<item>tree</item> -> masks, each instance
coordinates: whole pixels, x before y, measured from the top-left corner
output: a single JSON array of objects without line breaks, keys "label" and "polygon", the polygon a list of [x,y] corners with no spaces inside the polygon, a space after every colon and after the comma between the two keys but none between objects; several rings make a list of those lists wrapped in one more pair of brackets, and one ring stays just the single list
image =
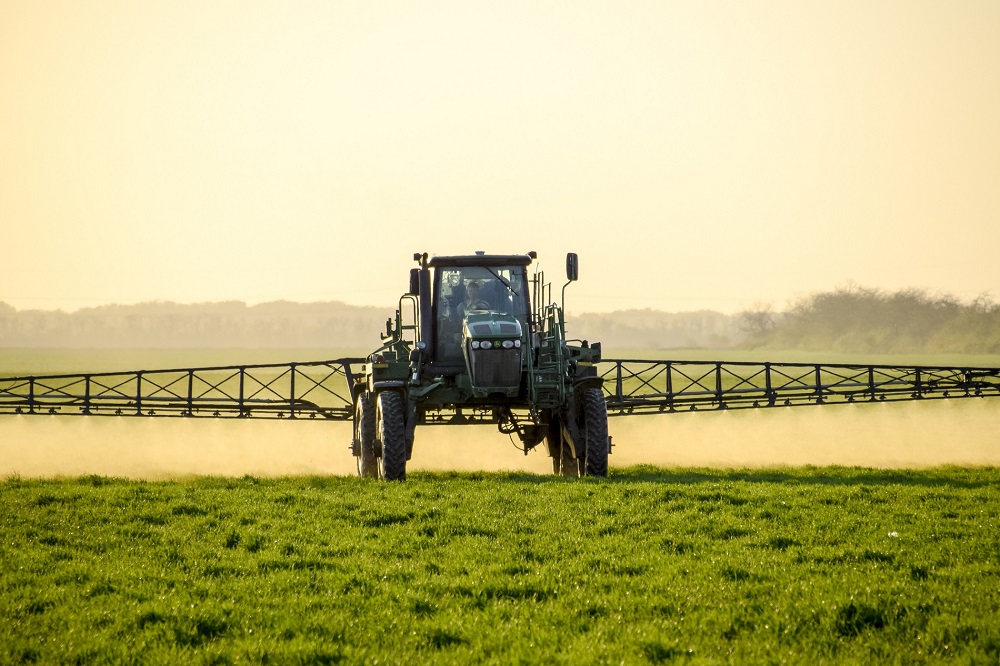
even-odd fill
[{"label": "tree", "polygon": [[757,302],[747,309],[737,313],[737,323],[740,330],[750,338],[759,338],[764,336],[771,332],[775,326],[775,317],[771,303]]}]

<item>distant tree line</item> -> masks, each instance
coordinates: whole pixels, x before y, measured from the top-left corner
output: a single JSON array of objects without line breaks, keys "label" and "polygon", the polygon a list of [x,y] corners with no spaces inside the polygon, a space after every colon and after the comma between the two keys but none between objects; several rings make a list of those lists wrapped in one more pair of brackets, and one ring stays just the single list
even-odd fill
[{"label": "distant tree line", "polygon": [[757,305],[737,315],[738,324],[747,337],[742,346],[771,349],[796,349],[822,351],[865,353],[964,353],[975,354],[1000,353],[1000,306],[984,295],[966,303],[950,295],[936,295],[922,289],[906,289],[894,292],[849,285],[832,291],[813,294],[795,303],[784,313],[773,313],[767,305]]},{"label": "distant tree line", "polygon": [[[891,293],[851,285],[801,299],[784,312],[775,312],[769,304],[757,304],[733,316],[711,311],[671,313],[646,309],[567,315],[567,331],[569,338],[603,342],[606,355],[620,355],[619,350],[657,350],[687,348],[795,349],[855,353],[1000,353],[1000,306],[985,296],[966,303],[948,295],[933,295],[924,290],[910,289]],[[321,348],[370,350],[376,347],[390,309],[349,305],[341,302],[298,303],[279,301],[251,306],[241,302],[186,304],[161,302],[88,308],[73,312],[16,309],[0,302],[0,347],[69,348]]]},{"label": "distant tree line", "polygon": [[714,348],[718,349],[731,347],[747,337],[734,316],[712,311],[703,311],[671,313],[646,309],[634,309],[607,313],[589,313],[571,316],[567,316],[567,335],[571,338],[601,341],[606,353],[618,349],[654,350],[692,348]]},{"label": "distant tree line", "polygon": [[251,306],[238,302],[184,304],[156,302],[133,305],[110,305],[84,309],[74,312],[30,310],[20,311],[0,302],[0,347],[125,348],[366,348],[377,345],[379,332],[384,330],[384,320],[392,313],[380,308],[351,306],[340,302],[298,303],[280,301]]},{"label": "distant tree line", "polygon": [[[341,348],[374,349],[379,343],[379,335],[392,312],[381,308],[352,306],[339,302],[304,303],[278,302],[249,306],[241,302],[189,304],[156,302],[133,305],[107,305],[68,313],[61,311],[19,310],[0,302],[0,347],[99,348]],[[703,347],[728,348],[744,337],[732,316],[709,311],[674,314],[646,309],[567,316],[569,337],[603,342],[605,349],[661,349]]]}]

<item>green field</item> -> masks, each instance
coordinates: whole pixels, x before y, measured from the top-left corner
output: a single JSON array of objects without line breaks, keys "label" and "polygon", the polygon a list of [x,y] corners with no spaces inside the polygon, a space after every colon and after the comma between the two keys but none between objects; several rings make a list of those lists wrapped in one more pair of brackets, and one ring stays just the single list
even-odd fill
[{"label": "green field", "polygon": [[777,663],[998,663],[1000,653],[1000,468],[944,468],[899,472],[849,468],[806,468],[739,471],[628,468],[605,480],[574,481],[544,476],[500,474],[415,474],[403,485],[337,477],[211,478],[148,482],[89,477],[69,480],[6,480],[0,484],[3,540],[0,544],[0,662],[79,663]]}]

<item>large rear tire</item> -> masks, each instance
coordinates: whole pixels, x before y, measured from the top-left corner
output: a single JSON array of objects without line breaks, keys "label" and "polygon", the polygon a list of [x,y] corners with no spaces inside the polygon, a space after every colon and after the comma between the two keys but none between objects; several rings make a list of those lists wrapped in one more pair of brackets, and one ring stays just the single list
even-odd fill
[{"label": "large rear tire", "polygon": [[608,477],[608,467],[609,445],[607,407],[606,402],[602,389],[597,387],[584,389],[581,396],[582,408],[582,426],[585,451],[585,472],[586,476]]},{"label": "large rear tire", "polygon": [[391,390],[386,390],[378,394],[378,438],[381,442],[381,455],[379,469],[381,478],[385,480],[405,480],[406,470],[406,438],[403,399],[401,393]]},{"label": "large rear tire", "polygon": [[363,478],[379,478],[379,462],[376,453],[376,413],[373,395],[367,391],[363,391],[357,396],[355,404],[355,437],[359,444],[359,454],[357,458],[358,475]]}]

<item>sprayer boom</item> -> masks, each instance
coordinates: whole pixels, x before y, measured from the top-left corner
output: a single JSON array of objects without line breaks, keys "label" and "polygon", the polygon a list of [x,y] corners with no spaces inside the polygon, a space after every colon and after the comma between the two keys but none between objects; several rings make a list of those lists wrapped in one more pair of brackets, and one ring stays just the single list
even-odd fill
[{"label": "sprayer boom", "polygon": [[[242,418],[350,420],[354,410],[352,388],[365,377],[365,358],[343,358],[326,361],[0,378],[0,414]],[[694,411],[1000,396],[1000,368],[870,365],[606,359],[597,363],[609,416],[634,415]],[[426,424],[447,424],[496,422],[496,410],[465,409],[458,419],[456,410],[443,409],[427,414]]]}]

